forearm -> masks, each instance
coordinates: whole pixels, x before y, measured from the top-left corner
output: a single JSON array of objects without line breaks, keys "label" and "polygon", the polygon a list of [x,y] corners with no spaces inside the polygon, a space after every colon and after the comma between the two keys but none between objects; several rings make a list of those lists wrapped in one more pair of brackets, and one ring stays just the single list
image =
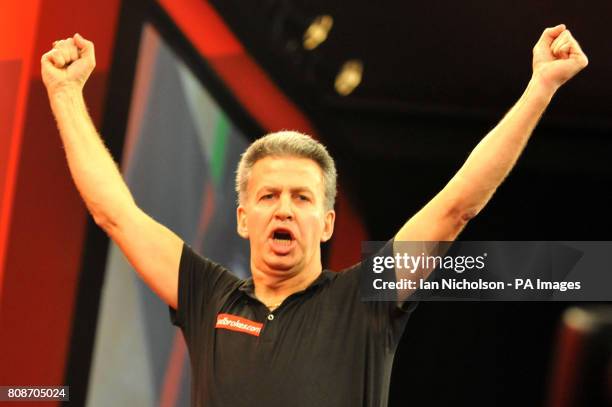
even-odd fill
[{"label": "forearm", "polygon": [[554,94],[555,89],[534,76],[529,83],[525,91],[519,100],[494,129],[489,132],[474,149],[464,164],[449,184],[453,185],[458,194],[457,200],[461,214],[466,220],[476,215],[487,203],[514,166],[526,145],[534,129]]},{"label": "forearm", "polygon": [[514,107],[510,110],[498,125],[477,145],[461,168],[445,187],[401,228],[396,235],[396,241],[454,241],[468,221],[480,212],[512,169],[526,145],[532,132],[557,89],[588,65],[588,59],[565,25],[561,24],[553,27],[545,29],[533,49],[532,78],[526,90]]},{"label": "forearm", "polygon": [[111,226],[117,222],[121,214],[127,209],[134,206],[134,201],[113,159],[96,130],[88,113],[82,94],[80,90],[73,90],[53,93],[49,95],[51,107],[56,120],[64,147],[71,175],[87,207],[97,223],[103,226]]}]

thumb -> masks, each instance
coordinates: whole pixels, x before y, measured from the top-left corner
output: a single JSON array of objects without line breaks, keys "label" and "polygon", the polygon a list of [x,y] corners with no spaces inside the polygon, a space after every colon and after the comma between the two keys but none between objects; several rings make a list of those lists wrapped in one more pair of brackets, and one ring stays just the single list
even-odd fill
[{"label": "thumb", "polygon": [[546,28],[543,32],[539,40],[537,45],[543,46],[550,47],[553,42],[566,28],[565,24],[560,24],[553,27]]}]

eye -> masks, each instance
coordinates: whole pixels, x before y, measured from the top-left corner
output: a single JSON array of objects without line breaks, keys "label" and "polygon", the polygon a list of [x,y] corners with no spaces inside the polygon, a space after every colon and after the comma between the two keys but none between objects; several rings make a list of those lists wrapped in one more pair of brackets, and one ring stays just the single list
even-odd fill
[{"label": "eye", "polygon": [[310,198],[308,196],[300,194],[299,196],[298,194],[298,199],[302,201],[309,202],[310,200]]},{"label": "eye", "polygon": [[269,200],[273,198],[273,194],[271,193],[267,193],[269,194],[262,195],[260,199],[261,200]]}]

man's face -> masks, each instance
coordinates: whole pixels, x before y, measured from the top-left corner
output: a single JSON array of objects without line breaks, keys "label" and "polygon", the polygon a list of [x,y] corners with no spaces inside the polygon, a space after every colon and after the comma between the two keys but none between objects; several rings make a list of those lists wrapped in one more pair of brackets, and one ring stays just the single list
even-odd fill
[{"label": "man's face", "polygon": [[246,200],[237,208],[238,231],[241,236],[249,239],[251,251],[251,266],[261,271],[284,274],[288,272],[299,272],[307,267],[320,267],[320,243],[329,239],[332,235],[335,216],[334,210],[324,210],[324,187],[322,170],[314,160],[294,157],[267,157],[256,162],[252,169],[247,188]]}]

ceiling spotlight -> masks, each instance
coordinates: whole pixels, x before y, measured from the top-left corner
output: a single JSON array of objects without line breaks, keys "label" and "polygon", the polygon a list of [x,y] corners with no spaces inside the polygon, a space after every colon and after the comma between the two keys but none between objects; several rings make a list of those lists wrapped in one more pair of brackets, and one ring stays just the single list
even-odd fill
[{"label": "ceiling spotlight", "polygon": [[362,79],[363,67],[363,63],[359,60],[350,60],[345,62],[336,77],[335,84],[335,88],[338,93],[343,96],[349,95],[360,83]]},{"label": "ceiling spotlight", "polygon": [[310,50],[314,49],[327,39],[329,32],[333,25],[333,18],[329,15],[322,15],[316,17],[307,29],[303,37],[303,45],[305,49]]}]

